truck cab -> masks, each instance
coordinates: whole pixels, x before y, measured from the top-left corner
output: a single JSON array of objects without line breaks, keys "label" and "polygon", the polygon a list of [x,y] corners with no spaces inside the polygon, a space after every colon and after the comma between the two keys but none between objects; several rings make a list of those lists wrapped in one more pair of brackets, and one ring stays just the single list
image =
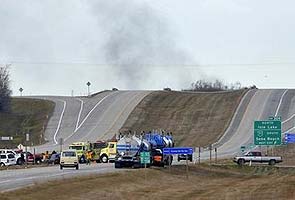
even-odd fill
[{"label": "truck cab", "polygon": [[93,159],[94,160],[97,162],[101,162],[106,163],[109,161],[114,161],[117,153],[116,147],[117,149],[117,142],[112,142],[98,141],[90,144],[92,145],[90,145],[92,151],[94,152]]},{"label": "truck cab", "polygon": [[89,144],[85,142],[76,142],[69,145],[69,149],[71,150],[75,150],[79,160],[79,163],[85,163],[86,161],[85,155],[87,150],[89,149]]}]

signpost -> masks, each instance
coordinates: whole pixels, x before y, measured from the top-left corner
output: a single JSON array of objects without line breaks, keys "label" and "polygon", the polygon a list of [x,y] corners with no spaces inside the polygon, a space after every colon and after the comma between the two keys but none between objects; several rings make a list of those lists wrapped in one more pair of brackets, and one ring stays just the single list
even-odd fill
[{"label": "signpost", "polygon": [[60,146],[60,152],[62,152],[62,146],[64,142],[63,138],[59,138],[58,143]]},{"label": "signpost", "polygon": [[241,153],[245,152],[246,146],[242,146],[240,147]]},{"label": "signpost", "polygon": [[19,88],[20,94],[20,96],[22,96],[23,88]]},{"label": "signpost", "polygon": [[281,145],[281,121],[279,120],[271,120],[273,121],[267,120],[269,121],[255,121],[254,124],[254,144],[257,145],[269,145],[267,146],[276,145]]},{"label": "signpost", "polygon": [[146,178],[147,180],[146,175],[146,164],[150,164],[150,152],[141,152],[140,155],[140,160],[141,164],[144,164],[145,168],[145,181],[146,183]]},{"label": "signpost", "polygon": [[[189,147],[176,147],[172,148],[164,148],[163,150],[163,154],[166,155],[182,154],[186,154],[186,176],[188,180],[188,156],[189,154],[193,154],[194,153],[193,148]],[[170,168],[170,160],[169,161],[169,170]],[[170,157],[168,158],[170,159]]]},{"label": "signpost", "polygon": [[285,141],[287,144],[294,143],[295,143],[295,134],[290,133],[286,133],[285,136]]},{"label": "signpost", "polygon": [[91,83],[89,82],[86,83],[86,84],[88,87],[88,96],[90,96],[90,87]]},{"label": "signpost", "polygon": [[28,162],[27,164],[28,161],[28,152],[27,147],[30,140],[30,134],[28,133],[26,133],[26,142],[25,151],[26,155],[25,160],[26,158],[25,163],[26,169],[27,167]]}]

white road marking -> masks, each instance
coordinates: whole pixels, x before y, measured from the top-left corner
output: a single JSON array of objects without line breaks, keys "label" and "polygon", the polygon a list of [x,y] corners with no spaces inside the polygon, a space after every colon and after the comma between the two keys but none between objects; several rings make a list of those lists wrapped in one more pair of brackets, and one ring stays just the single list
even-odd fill
[{"label": "white road marking", "polygon": [[[287,133],[292,130],[295,129],[295,126],[291,128],[284,132],[285,133]],[[283,133],[282,132],[282,134],[283,134]]]},{"label": "white road marking", "polygon": [[112,93],[106,96],[97,103],[90,111],[83,120],[77,128],[76,126],[76,130],[66,138],[65,139],[64,141],[66,141],[74,135],[81,127],[92,113],[105,99],[112,95],[116,93],[115,91],[114,93]]},{"label": "white road marking", "polygon": [[113,94],[110,94],[106,96],[97,103],[90,111],[86,116],[79,126],[78,126],[76,131],[82,126],[91,114],[96,108],[96,107],[102,103],[105,99],[112,95]]},{"label": "white road marking", "polygon": [[283,124],[289,121],[293,118],[295,117],[295,114],[293,114],[293,115],[281,123],[283,123]]},{"label": "white road marking", "polygon": [[54,135],[54,140],[55,144],[59,144],[58,143],[56,139],[56,137],[59,131],[63,117],[64,116],[64,112],[66,108],[66,103],[67,105],[66,101],[62,100],[58,100],[64,103],[63,109],[61,114],[60,117],[58,125],[56,131]]},{"label": "white road marking", "polygon": [[84,102],[80,99],[78,99],[81,103],[80,109],[77,120],[76,127],[74,132],[76,132],[78,129],[80,119],[83,108]]},{"label": "white road marking", "polygon": [[[113,121],[112,125],[109,127],[107,131],[105,131],[105,132],[102,136],[102,138],[107,135],[110,131],[111,130],[112,130],[118,120],[122,115],[126,109],[132,102],[134,99],[141,95],[141,93],[138,93],[138,94],[134,96],[130,99],[129,100],[127,104],[126,102],[126,104],[122,109],[121,111]],[[98,124],[94,127],[96,128]],[[94,129],[91,130],[91,131],[92,132]]]},{"label": "white road marking", "polygon": [[283,99],[285,95],[288,91],[289,90],[285,90],[281,97],[276,111],[275,116],[277,116],[282,103]]}]

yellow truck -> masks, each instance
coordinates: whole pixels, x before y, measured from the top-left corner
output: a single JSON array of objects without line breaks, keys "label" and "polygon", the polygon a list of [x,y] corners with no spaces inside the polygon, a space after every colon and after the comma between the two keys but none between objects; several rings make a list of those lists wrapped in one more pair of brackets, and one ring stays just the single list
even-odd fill
[{"label": "yellow truck", "polygon": [[69,149],[76,150],[77,155],[79,160],[79,163],[86,163],[86,156],[85,156],[88,149],[90,149],[89,143],[85,142],[76,142],[69,145]]},{"label": "yellow truck", "polygon": [[106,163],[110,161],[114,161],[117,153],[117,142],[111,141],[98,141],[93,143],[87,142],[78,142],[74,143],[69,146],[69,149],[75,149],[79,158],[79,162],[81,163],[86,162],[86,152],[90,150],[91,152],[92,150],[92,161],[96,161],[97,163],[101,162]]}]

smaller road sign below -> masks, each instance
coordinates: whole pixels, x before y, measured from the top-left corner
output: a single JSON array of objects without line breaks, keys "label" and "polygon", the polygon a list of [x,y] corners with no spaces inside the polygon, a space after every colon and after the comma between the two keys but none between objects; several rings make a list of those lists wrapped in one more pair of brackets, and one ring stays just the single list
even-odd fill
[{"label": "smaller road sign below", "polygon": [[9,137],[9,136],[6,137],[2,136],[1,138],[0,136],[0,140],[5,141],[13,140],[13,137]]},{"label": "smaller road sign below", "polygon": [[150,164],[150,152],[141,152],[140,155],[141,164]]},{"label": "smaller road sign below", "polygon": [[291,143],[295,143],[295,134],[287,133],[285,135],[285,141],[287,144]]},{"label": "smaller road sign below", "polygon": [[189,147],[175,147],[173,148],[164,148],[163,150],[163,154],[169,155],[178,154],[193,154],[193,148]]}]

